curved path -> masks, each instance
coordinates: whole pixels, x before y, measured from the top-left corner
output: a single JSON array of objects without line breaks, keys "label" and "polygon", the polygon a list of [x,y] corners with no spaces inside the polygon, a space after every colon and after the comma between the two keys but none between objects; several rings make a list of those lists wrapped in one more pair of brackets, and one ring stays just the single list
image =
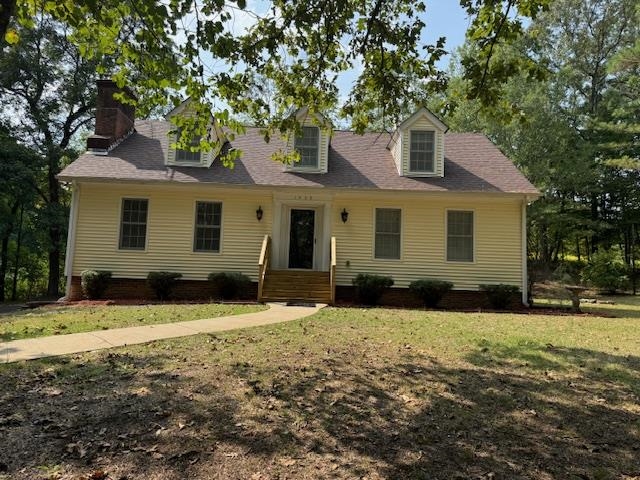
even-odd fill
[{"label": "curved path", "polygon": [[270,309],[258,312],[213,318],[164,324],[130,327],[19,340],[0,343],[0,363],[4,363],[77,353],[149,342],[156,340],[188,336],[203,333],[209,333],[278,323],[303,318],[315,313],[325,305],[320,304],[314,307],[296,306],[287,306],[280,304],[269,304]]}]

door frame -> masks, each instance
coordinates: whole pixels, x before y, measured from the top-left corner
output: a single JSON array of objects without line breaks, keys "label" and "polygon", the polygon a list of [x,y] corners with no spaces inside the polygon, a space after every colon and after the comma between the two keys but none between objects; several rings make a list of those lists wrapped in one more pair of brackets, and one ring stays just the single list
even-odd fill
[{"label": "door frame", "polygon": [[[286,264],[286,268],[289,270],[302,270],[306,271],[311,270],[318,270],[317,259],[319,223],[319,218],[323,212],[320,212],[318,207],[285,206],[286,214],[286,228],[285,226],[286,233],[283,240],[284,255],[283,260]],[[293,268],[289,267],[290,254],[291,218],[292,210],[305,210],[314,212],[313,235],[313,241],[311,269],[301,268]]]},{"label": "door frame", "polygon": [[290,209],[304,209],[315,210],[315,221],[314,225],[315,235],[313,270],[318,271],[329,271],[329,266],[332,206],[331,202],[332,196],[325,193],[310,194],[306,193],[275,193],[273,203],[273,213],[274,211],[272,238],[273,244],[271,261],[274,269],[288,270],[290,214]]}]

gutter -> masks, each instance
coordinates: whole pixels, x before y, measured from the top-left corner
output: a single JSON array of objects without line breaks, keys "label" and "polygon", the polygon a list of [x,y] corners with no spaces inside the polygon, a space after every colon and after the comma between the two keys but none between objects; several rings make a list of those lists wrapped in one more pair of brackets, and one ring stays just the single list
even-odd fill
[{"label": "gutter", "polygon": [[73,181],[72,188],[72,195],[69,220],[65,260],[65,266],[64,271],[66,278],[66,284],[65,297],[68,298],[71,292],[71,287],[73,267],[73,263],[75,251],[76,230],[78,213],[78,207],[80,191],[80,185]]},{"label": "gutter", "polygon": [[527,239],[527,207],[529,198],[526,194],[522,200],[521,209],[521,247],[522,279],[522,304],[527,307],[529,306],[528,299],[528,267],[527,269],[528,257],[527,252],[528,248]]}]

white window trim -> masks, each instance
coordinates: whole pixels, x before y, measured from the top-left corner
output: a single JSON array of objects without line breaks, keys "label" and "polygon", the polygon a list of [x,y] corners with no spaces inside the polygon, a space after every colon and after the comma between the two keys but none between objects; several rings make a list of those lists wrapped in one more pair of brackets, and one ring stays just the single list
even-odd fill
[{"label": "white window trim", "polygon": [[[437,175],[437,132],[435,129],[423,128],[417,128],[413,129],[409,129],[408,132],[407,159],[407,172],[410,174],[420,175],[431,176]],[[411,170],[411,137],[413,132],[433,132],[433,170],[430,171],[426,170]]]},{"label": "white window trim", "polygon": [[[200,255],[221,256],[223,254],[224,222],[224,203],[222,200],[214,199],[195,199],[193,205],[191,244],[191,254]],[[195,242],[197,214],[197,203],[221,203],[220,230],[220,236],[219,249],[218,251],[208,250],[195,250]]]},{"label": "white window trim", "polygon": [[[388,206],[378,206],[374,207],[372,212],[373,220],[372,222],[373,226],[373,231],[372,252],[371,259],[378,262],[402,262],[404,257],[404,250],[403,246],[405,222],[404,215],[404,211],[402,207],[393,205]],[[376,219],[376,209],[383,209],[400,210],[400,253],[399,258],[380,258],[376,257],[376,236],[377,232]]]},{"label": "white window trim", "polygon": [[[444,242],[445,246],[444,251],[444,261],[449,264],[468,265],[472,265],[476,264],[477,254],[477,214],[475,209],[471,208],[446,208],[444,216]],[[459,260],[448,260],[448,212],[469,212],[473,214],[473,238],[472,247],[473,249],[471,261]]]},{"label": "white window trim", "polygon": [[180,149],[170,146],[178,142],[178,134],[171,135],[171,141],[169,145],[169,149],[167,155],[169,155],[169,151],[173,151],[173,160],[171,161],[167,160],[167,165],[178,166],[205,167],[207,166],[208,162],[208,155],[212,152],[207,152],[199,151],[199,162],[183,161],[177,161],[178,150]]},{"label": "white window trim", "polygon": [[[286,167],[289,171],[312,172],[321,172],[322,170],[320,163],[321,163],[321,154],[322,134],[322,130],[319,126],[315,125],[301,125],[302,128],[314,128],[318,130],[318,141],[317,152],[316,165],[314,166],[307,165],[305,166],[300,165],[300,162],[291,163]],[[293,150],[296,151],[296,137],[295,133],[292,140],[293,144]]]},{"label": "white window trim", "polygon": [[[148,251],[149,237],[149,228],[151,212],[151,202],[149,197],[139,196],[124,196],[120,198],[118,214],[118,225],[116,241],[116,250],[119,252],[129,252],[134,254],[139,253],[145,253]],[[126,200],[147,200],[147,214],[145,236],[145,244],[144,249],[121,248],[120,239],[121,241],[122,225],[122,218],[124,202]]]}]

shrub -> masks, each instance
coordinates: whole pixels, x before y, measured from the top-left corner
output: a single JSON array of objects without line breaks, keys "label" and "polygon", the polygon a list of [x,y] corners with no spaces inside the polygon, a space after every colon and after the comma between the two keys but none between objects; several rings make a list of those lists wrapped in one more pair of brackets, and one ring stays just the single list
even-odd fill
[{"label": "shrub", "polygon": [[428,307],[435,308],[441,300],[445,294],[451,290],[454,285],[450,282],[432,279],[420,279],[412,282],[409,286],[409,290],[423,301],[424,305]]},{"label": "shrub", "polygon": [[102,298],[107,289],[112,275],[110,271],[88,270],[81,271],[81,286],[83,294],[89,299],[98,299]]},{"label": "shrub", "polygon": [[519,291],[519,287],[515,286],[503,284],[493,284],[489,285],[479,285],[482,291],[486,292],[490,305],[494,308],[500,310],[508,308],[511,304],[513,296]]},{"label": "shrub", "polygon": [[584,269],[582,275],[582,280],[588,284],[594,287],[609,293],[615,293],[617,290],[627,288],[629,279],[628,274],[628,267],[624,262],[620,253],[617,249],[611,249],[609,250],[600,250],[591,256],[590,261]]},{"label": "shrub", "polygon": [[154,292],[156,296],[159,300],[167,300],[170,296],[174,287],[182,276],[182,274],[174,272],[157,271],[155,272],[150,272],[147,277],[147,283]]},{"label": "shrub", "polygon": [[356,287],[356,296],[361,303],[368,305],[376,305],[379,299],[386,289],[391,287],[394,283],[392,277],[367,274],[359,274],[352,280],[352,284]]},{"label": "shrub", "polygon": [[237,298],[243,294],[248,289],[251,284],[250,278],[243,274],[238,272],[219,272],[215,273],[212,273],[207,277],[222,298],[226,300]]}]

